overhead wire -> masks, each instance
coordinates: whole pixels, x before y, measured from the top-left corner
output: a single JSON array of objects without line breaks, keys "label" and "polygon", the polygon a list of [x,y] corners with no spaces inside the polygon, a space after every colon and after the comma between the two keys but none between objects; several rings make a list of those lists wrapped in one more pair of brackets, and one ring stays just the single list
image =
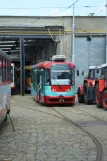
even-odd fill
[{"label": "overhead wire", "polygon": [[[88,30],[86,30],[79,28],[75,27],[75,29],[82,31],[86,33],[91,34]],[[94,6],[94,7],[105,6],[107,5],[96,5],[98,6]],[[88,8],[91,6],[84,6]],[[71,31],[68,31],[72,33],[72,29]],[[76,7],[75,6],[75,8],[76,8]],[[61,22],[61,21],[60,20],[60,22]],[[65,32],[66,32],[66,31],[65,30]],[[97,33],[97,35],[98,35],[98,34]]]},{"label": "overhead wire", "polygon": [[[48,31],[53,41],[55,41],[52,36],[51,32],[50,31],[48,27]],[[58,13],[64,10],[66,9],[64,9],[60,11],[54,13],[50,15],[48,15],[48,17],[53,15],[53,14]],[[78,0],[71,5],[66,8],[67,9],[73,6],[73,4],[74,4],[78,1],[80,0]],[[36,19],[38,20],[34,21],[34,23],[38,21],[40,19]],[[58,27],[59,22],[61,22],[60,20],[57,24]]]},{"label": "overhead wire", "polygon": [[[61,12],[68,9],[72,8],[72,7],[75,2],[74,3],[67,7],[44,7],[30,8],[0,8],[1,9],[45,9],[49,8],[47,9],[54,8],[61,8],[63,9],[52,14],[48,15],[48,17]],[[75,8],[83,7],[88,8],[95,7],[106,6],[104,5],[97,5],[89,6],[91,5],[87,5],[85,6],[75,6]],[[83,31],[87,33],[90,33],[87,31],[82,29],[76,28],[77,29]],[[48,30],[48,31],[52,39],[53,39],[52,35],[49,29]],[[59,24],[63,21],[61,20],[57,22],[57,27],[58,25]],[[35,21],[34,22],[34,23],[40,20],[39,18]],[[59,31],[59,35],[61,35],[61,31]],[[72,29],[70,32],[72,33]],[[56,23],[53,24],[56,25]],[[67,33],[66,30],[65,33]],[[45,21],[45,18],[44,19]],[[32,23],[33,23],[33,22],[32,21]]]},{"label": "overhead wire", "polygon": [[[100,5],[92,6],[86,5],[88,6],[80,6],[83,7],[90,8],[91,7],[95,7],[106,6],[104,5]],[[72,6],[73,4],[67,8],[66,9],[72,8]],[[53,14],[61,12],[63,10],[56,12]],[[61,21],[61,20],[56,24],[58,25]],[[76,6],[75,8],[77,8]]]},{"label": "overhead wire", "polygon": [[[68,7],[73,8],[72,6],[70,7],[71,6],[66,7],[62,6],[64,7],[39,7],[29,8],[25,7],[19,8],[13,7],[15,8],[5,8],[7,7],[0,8],[0,10],[8,10],[6,9],[15,10],[21,10],[26,9],[30,10],[41,9],[45,9],[58,8],[64,8],[68,9]],[[77,6],[74,8],[90,8],[93,7],[91,8],[96,7],[100,7],[105,5],[87,5],[85,6]]]},{"label": "overhead wire", "polygon": [[[21,9],[35,10],[35,9],[51,9],[51,8],[63,8],[62,10],[53,13],[48,15],[48,16],[51,16],[55,14],[59,13],[70,8],[72,8],[72,7],[75,2],[73,4],[67,7],[37,7],[37,8],[0,8],[1,11],[2,9],[14,9],[17,10],[18,9],[20,10]],[[75,8],[81,8],[81,7],[85,7],[85,8],[91,8],[91,7],[99,7],[104,5],[93,5],[91,6],[91,5],[86,5],[86,6],[77,6]],[[34,23],[40,20],[39,18],[36,21],[34,21]],[[59,22],[57,24],[59,24]],[[60,21],[61,22],[61,21]]]},{"label": "overhead wire", "polygon": [[67,8],[69,7],[65,8],[61,10],[48,15],[49,16],[53,16],[51,15],[57,14],[67,9],[69,9]]},{"label": "overhead wire", "polygon": [[104,2],[105,4],[98,6],[100,7],[104,7],[100,9],[101,10],[95,13],[94,12],[94,17],[95,15],[98,16],[96,15],[100,13],[105,9],[106,5],[106,2]]},{"label": "overhead wire", "polygon": [[[75,3],[79,1],[80,0],[77,0],[69,6],[67,7],[70,8],[75,4]],[[50,33],[49,29],[48,30]],[[60,20],[59,22],[61,22]],[[59,23],[58,22],[58,24],[59,24]],[[52,35],[51,34],[51,36],[52,36]],[[55,41],[55,40],[54,39],[54,41]]]},{"label": "overhead wire", "polygon": [[[100,12],[104,11],[105,8],[102,9],[93,15],[97,14],[102,13]],[[105,7],[106,7],[106,6],[105,5]]]}]

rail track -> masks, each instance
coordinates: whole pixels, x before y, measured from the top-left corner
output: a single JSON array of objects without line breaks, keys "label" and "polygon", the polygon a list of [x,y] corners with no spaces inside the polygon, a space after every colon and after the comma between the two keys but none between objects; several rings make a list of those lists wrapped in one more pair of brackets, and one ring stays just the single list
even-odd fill
[{"label": "rail track", "polygon": [[[47,112],[40,110],[36,109],[23,106],[24,105],[19,105],[20,106],[18,107],[24,108],[26,109],[35,111],[44,113],[48,115],[51,115],[58,118],[59,119],[60,119],[66,123],[70,125],[74,125],[75,126],[85,133],[92,139],[96,146],[97,152],[96,161],[102,161],[102,148],[100,143],[99,140],[88,131],[86,130],[80,125],[71,119],[70,119],[67,117],[61,112],[60,112],[54,107],[51,108],[47,107],[48,109],[55,112],[55,114],[49,113],[51,112]],[[34,105],[31,101],[21,100],[21,101]],[[95,116],[90,114],[90,113],[83,111],[85,110],[80,110],[81,111],[86,113],[92,117],[96,118],[95,117]],[[100,118],[96,116],[97,119],[101,119]],[[13,97],[13,99],[19,100],[17,99]],[[76,110],[78,110],[80,109],[76,108]],[[15,105],[15,106],[19,106],[17,105]]]},{"label": "rail track", "polygon": [[[60,110],[63,111],[70,112],[74,109],[75,109],[75,110],[83,112],[88,115],[95,119],[97,119],[101,121],[107,122],[107,118],[104,117],[102,118],[101,119],[102,115],[99,115],[99,117],[93,114],[91,114],[91,113],[86,111],[79,108],[78,110],[78,108],[74,106],[75,107],[72,109],[68,109],[70,110],[64,109],[66,110],[62,109]],[[35,104],[31,102],[33,101],[31,101],[21,100],[21,101],[32,104],[33,105]],[[18,100],[20,99],[18,99],[13,97],[13,99]],[[39,104],[40,105],[41,107],[41,104]],[[49,106],[44,106],[47,107]],[[43,106],[44,105],[42,105],[42,106]],[[54,107],[54,106],[53,105],[53,107]],[[100,118],[100,116],[101,116],[101,117]]]}]

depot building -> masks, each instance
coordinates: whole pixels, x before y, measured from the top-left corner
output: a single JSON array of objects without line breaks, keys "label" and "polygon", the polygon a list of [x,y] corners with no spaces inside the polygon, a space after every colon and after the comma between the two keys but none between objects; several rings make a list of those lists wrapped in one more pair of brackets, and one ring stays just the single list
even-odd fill
[{"label": "depot building", "polygon": [[[41,61],[49,60],[50,57],[57,54],[66,55],[67,60],[72,61],[72,28],[73,18],[70,16],[47,17],[43,16],[38,17],[30,16],[0,16],[0,48],[9,55],[16,68],[20,68],[20,83],[24,85],[24,66],[36,64]],[[81,73],[81,71],[86,69],[88,69],[88,65],[94,65],[98,64],[99,65],[107,62],[107,39],[106,35],[107,31],[107,26],[106,17],[94,16],[79,16],[75,18],[75,28],[74,51],[74,64],[76,65],[76,69],[79,69]],[[80,74],[78,78],[76,75],[76,86],[82,83],[84,77]],[[24,96],[24,90],[21,84],[20,93]],[[86,70],[86,75],[88,71]]]}]

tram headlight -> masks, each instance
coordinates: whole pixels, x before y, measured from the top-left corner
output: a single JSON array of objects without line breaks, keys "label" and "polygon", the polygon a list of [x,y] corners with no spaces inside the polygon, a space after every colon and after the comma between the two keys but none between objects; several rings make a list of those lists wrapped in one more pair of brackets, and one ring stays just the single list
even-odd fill
[{"label": "tram headlight", "polygon": [[54,92],[56,92],[56,90],[54,89],[51,90]]}]

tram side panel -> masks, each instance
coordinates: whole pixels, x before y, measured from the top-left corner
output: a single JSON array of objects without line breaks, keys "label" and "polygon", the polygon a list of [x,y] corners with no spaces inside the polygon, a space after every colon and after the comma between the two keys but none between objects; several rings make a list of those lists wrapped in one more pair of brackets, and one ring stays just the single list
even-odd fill
[{"label": "tram side panel", "polygon": [[10,110],[11,92],[11,78],[10,74],[11,68],[11,62],[9,58],[4,52],[0,50],[0,124],[5,120],[7,120],[7,114],[9,114]]}]

